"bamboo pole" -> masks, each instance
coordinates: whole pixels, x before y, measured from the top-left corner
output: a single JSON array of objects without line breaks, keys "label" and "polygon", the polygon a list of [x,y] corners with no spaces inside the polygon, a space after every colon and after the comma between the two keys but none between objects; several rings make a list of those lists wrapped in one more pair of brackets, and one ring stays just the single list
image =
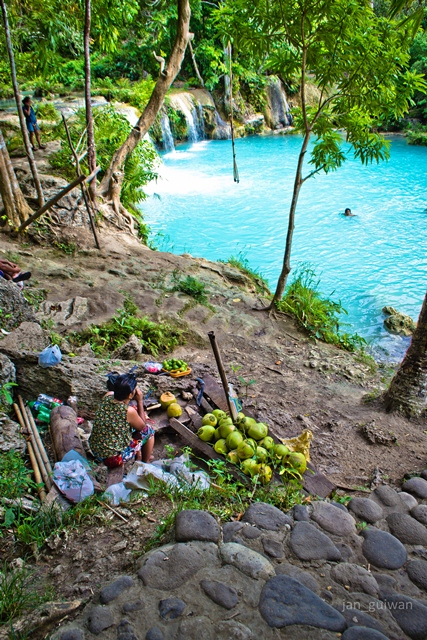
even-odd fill
[{"label": "bamboo pole", "polygon": [[[26,438],[28,452],[31,464],[34,474],[35,480],[38,486],[38,490],[41,502],[45,502],[47,498],[42,479],[33,448],[30,438],[32,437],[28,434]],[[26,426],[18,406],[15,402],[13,406],[17,417],[21,427],[21,431],[25,438],[26,432]]]},{"label": "bamboo pole", "polygon": [[41,438],[30,409],[27,405],[26,409],[30,425],[34,434],[41,454],[48,474],[51,477],[53,474],[53,470],[50,463],[44,444],[41,439]]},{"label": "bamboo pole", "polygon": [[44,483],[49,491],[52,485],[46,469],[36,440],[30,424],[29,423],[28,418],[23,401],[21,396],[18,396],[18,399],[21,411],[25,424],[30,436],[38,466],[40,470]]},{"label": "bamboo pole", "polygon": [[229,407],[230,413],[234,422],[237,417],[237,411],[235,406],[230,397],[230,391],[227,378],[218,346],[216,340],[215,333],[211,330],[208,335],[214,355],[217,365],[219,373],[224,389],[226,395],[227,401]]}]

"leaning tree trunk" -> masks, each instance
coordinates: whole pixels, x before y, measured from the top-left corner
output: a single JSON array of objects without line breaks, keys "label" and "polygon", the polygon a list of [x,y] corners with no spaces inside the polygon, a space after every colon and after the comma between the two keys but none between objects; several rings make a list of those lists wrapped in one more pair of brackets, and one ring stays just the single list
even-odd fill
[{"label": "leaning tree trunk", "polygon": [[121,185],[123,178],[122,168],[127,158],[132,152],[153,123],[163,103],[165,96],[181,67],[187,45],[190,38],[189,27],[191,13],[189,0],[177,0],[178,6],[178,21],[176,38],[171,55],[165,69],[159,76],[149,101],[137,123],[122,146],[113,155],[110,165],[99,187],[99,194],[110,199],[116,210],[121,207],[119,200]]},{"label": "leaning tree trunk", "polygon": [[21,190],[12,166],[3,135],[0,129],[0,194],[3,202],[4,210],[7,220],[8,229],[16,229],[32,214],[32,210],[26,201]]},{"label": "leaning tree trunk", "polygon": [[397,411],[403,413],[408,417],[417,417],[426,412],[427,406],[427,292],[421,310],[417,326],[413,335],[411,343],[399,368],[392,380],[388,390],[383,397],[387,411]]},{"label": "leaning tree trunk", "polygon": [[[90,50],[91,11],[91,0],[86,0],[85,7],[84,43],[84,60],[85,82],[85,105],[87,132],[87,153],[89,173],[92,173],[96,168],[96,156],[92,107],[91,100],[91,73]],[[88,186],[93,200],[95,197],[95,180]]]}]

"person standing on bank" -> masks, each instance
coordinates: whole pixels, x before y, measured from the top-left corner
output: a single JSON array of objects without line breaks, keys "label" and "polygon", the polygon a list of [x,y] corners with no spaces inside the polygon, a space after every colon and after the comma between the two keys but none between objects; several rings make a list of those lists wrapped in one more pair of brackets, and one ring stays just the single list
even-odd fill
[{"label": "person standing on bank", "polygon": [[31,104],[31,98],[28,96],[23,99],[23,110],[26,121],[27,128],[29,132],[33,151],[37,150],[36,149],[35,142],[36,137],[39,149],[44,149],[47,147],[41,143],[40,132],[35,112]]}]

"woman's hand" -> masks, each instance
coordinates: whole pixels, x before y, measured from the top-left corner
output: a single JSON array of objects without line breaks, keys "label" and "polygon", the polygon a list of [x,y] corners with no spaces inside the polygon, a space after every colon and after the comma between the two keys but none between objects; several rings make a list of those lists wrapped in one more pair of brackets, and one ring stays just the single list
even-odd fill
[{"label": "woman's hand", "polygon": [[143,402],[143,396],[142,391],[138,388],[136,388],[134,398],[138,403]]}]

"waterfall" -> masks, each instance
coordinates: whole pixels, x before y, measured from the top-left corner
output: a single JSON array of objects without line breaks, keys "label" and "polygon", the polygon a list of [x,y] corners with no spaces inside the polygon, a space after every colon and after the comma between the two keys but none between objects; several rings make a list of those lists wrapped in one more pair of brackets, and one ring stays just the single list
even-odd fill
[{"label": "waterfall", "polygon": [[196,106],[190,93],[184,92],[174,95],[172,95],[170,99],[171,106],[175,109],[181,111],[185,118],[188,129],[188,140],[193,143],[205,138],[204,130],[204,126],[202,106],[197,101],[197,106]]},{"label": "waterfall", "polygon": [[231,125],[223,120],[216,109],[214,115],[216,125],[214,135],[213,134],[214,139],[222,140],[226,140],[231,138]]},{"label": "waterfall", "polygon": [[165,113],[163,113],[160,120],[162,133],[163,146],[165,151],[169,152],[174,151],[175,147],[174,145],[174,141],[171,130],[168,115]]}]

